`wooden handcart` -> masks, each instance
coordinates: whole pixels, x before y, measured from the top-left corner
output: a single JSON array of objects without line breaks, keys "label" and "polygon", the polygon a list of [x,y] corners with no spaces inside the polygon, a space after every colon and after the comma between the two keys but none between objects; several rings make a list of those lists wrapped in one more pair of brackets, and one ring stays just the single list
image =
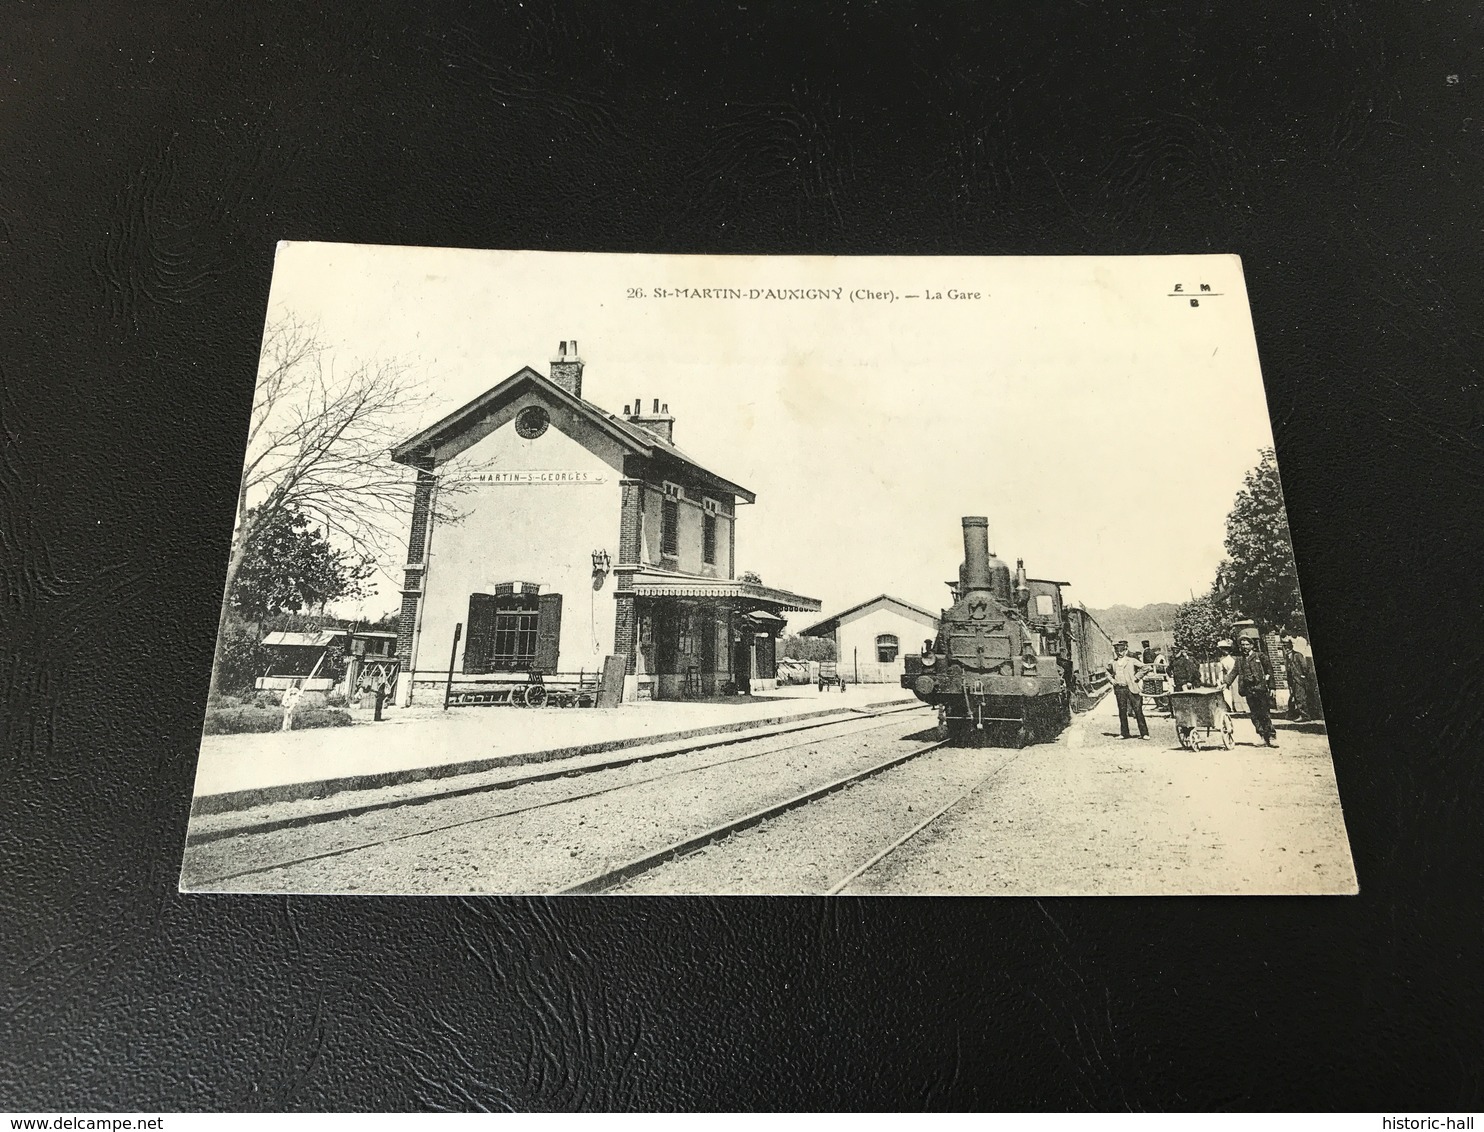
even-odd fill
[{"label": "wooden handcart", "polygon": [[1235,744],[1233,724],[1221,689],[1197,688],[1169,693],[1169,700],[1181,746],[1192,751],[1200,750],[1217,734],[1223,748],[1230,750]]}]

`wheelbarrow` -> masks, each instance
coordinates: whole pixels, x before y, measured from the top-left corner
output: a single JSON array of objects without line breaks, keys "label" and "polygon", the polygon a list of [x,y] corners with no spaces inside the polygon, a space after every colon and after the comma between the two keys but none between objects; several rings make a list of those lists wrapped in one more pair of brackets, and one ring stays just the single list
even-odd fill
[{"label": "wheelbarrow", "polygon": [[1168,696],[1181,746],[1192,751],[1200,750],[1219,733],[1222,748],[1230,750],[1235,744],[1233,725],[1221,689],[1211,688],[1197,688],[1175,692],[1170,692]]}]

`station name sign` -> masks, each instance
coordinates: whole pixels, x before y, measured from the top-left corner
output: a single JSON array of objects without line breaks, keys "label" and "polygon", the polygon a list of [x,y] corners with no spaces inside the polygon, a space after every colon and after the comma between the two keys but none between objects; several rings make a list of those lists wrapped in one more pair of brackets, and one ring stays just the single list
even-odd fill
[{"label": "station name sign", "polygon": [[609,481],[606,475],[587,471],[546,469],[538,470],[486,470],[473,472],[470,477],[472,484],[483,486],[514,486],[535,485],[558,486],[603,484]]}]

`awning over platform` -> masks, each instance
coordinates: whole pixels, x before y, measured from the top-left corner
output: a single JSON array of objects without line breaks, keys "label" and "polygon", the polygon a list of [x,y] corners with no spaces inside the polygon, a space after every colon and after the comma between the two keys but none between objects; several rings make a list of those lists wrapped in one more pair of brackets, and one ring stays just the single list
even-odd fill
[{"label": "awning over platform", "polygon": [[821,601],[784,590],[731,579],[722,579],[658,571],[636,571],[633,576],[633,592],[640,597],[676,597],[718,600],[730,599],[762,609],[813,612],[821,610]]},{"label": "awning over platform", "polygon": [[325,630],[317,632],[271,632],[263,638],[262,644],[267,647],[326,647],[346,634],[341,630]]},{"label": "awning over platform", "polygon": [[749,620],[761,625],[781,625],[785,620],[782,616],[765,610],[758,609],[750,611],[743,615]]}]

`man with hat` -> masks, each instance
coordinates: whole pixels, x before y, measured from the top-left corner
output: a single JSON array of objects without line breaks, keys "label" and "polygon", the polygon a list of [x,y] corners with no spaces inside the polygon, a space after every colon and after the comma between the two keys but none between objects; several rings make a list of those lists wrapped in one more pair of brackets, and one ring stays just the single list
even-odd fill
[{"label": "man with hat", "polygon": [[1310,694],[1312,673],[1308,660],[1295,649],[1292,637],[1286,636],[1282,638],[1283,657],[1287,682],[1290,691],[1288,713],[1290,720],[1297,721],[1318,717],[1319,713]]},{"label": "man with hat", "polygon": [[1236,680],[1238,693],[1246,700],[1252,724],[1266,746],[1277,747],[1276,731],[1271,720],[1272,694],[1272,672],[1267,658],[1257,647],[1257,638],[1243,635],[1239,640],[1241,655],[1230,674],[1226,678],[1227,686]]},{"label": "man with hat", "polygon": [[1148,730],[1142,708],[1141,678],[1148,667],[1128,653],[1128,641],[1121,640],[1115,643],[1115,660],[1107,666],[1118,707],[1122,739],[1130,739],[1129,714],[1133,714],[1138,723],[1140,739],[1148,739]]},{"label": "man with hat", "polygon": [[1201,674],[1199,666],[1186,648],[1182,647],[1175,650],[1175,655],[1170,665],[1170,672],[1174,685],[1174,690],[1178,691],[1199,686],[1201,679]]}]

